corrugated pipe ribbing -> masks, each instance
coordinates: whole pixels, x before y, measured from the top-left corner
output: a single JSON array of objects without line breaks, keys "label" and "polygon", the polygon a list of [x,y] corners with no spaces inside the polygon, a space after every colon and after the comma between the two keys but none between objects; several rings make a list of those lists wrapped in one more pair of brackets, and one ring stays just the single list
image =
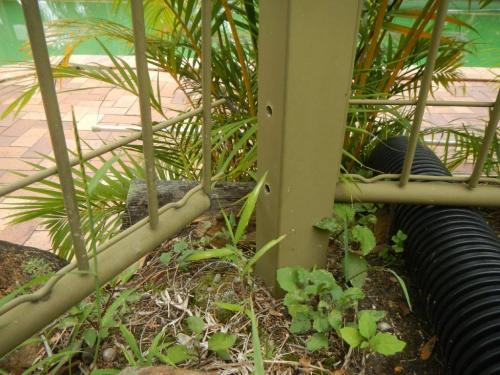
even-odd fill
[{"label": "corrugated pipe ribbing", "polygon": [[[435,331],[446,362],[447,372],[454,375],[483,375],[500,374],[500,240],[482,216],[473,209],[461,207],[445,207],[429,205],[396,205],[393,209],[393,231],[402,230],[408,237],[405,243],[405,261],[410,274],[417,287],[427,315]],[[368,162],[369,166],[384,173],[400,173],[403,163],[408,142],[406,137],[394,137],[380,143],[374,150]],[[416,151],[411,173],[439,176],[451,174],[431,149],[419,144]]]}]

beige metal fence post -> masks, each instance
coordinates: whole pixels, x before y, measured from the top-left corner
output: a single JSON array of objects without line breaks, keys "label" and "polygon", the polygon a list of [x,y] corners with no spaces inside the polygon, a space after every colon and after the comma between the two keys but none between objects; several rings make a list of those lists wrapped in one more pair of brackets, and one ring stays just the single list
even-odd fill
[{"label": "beige metal fence post", "polygon": [[50,62],[39,8],[37,0],[22,0],[22,5],[37,75],[49,129],[52,146],[54,153],[65,206],[71,231],[71,235],[75,254],[77,261],[80,270],[89,270],[88,257],[86,251],[84,239],[80,227],[80,219],[75,192],[74,184],[66,144]]},{"label": "beige metal fence post", "polygon": [[268,241],[284,234],[288,235],[277,248],[270,251],[257,265],[257,271],[276,292],[275,276],[278,267],[298,265],[305,267],[325,266],[328,235],[314,229],[313,225],[322,218],[331,214],[332,206],[340,165],[354,57],[360,7],[360,1],[346,0],[317,0],[310,2],[299,0],[275,0],[260,2],[259,61],[259,94],[258,171],[259,177],[268,172],[265,188],[257,207],[257,245],[261,246]]}]

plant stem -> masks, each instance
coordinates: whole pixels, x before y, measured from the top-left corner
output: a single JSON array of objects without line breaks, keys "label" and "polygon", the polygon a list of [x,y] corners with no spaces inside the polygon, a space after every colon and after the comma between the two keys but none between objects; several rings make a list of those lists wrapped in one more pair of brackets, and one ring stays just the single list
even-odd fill
[{"label": "plant stem", "polygon": [[235,43],[236,50],[241,68],[242,77],[245,87],[247,93],[247,97],[249,108],[249,112],[252,117],[256,115],[253,93],[252,90],[244,53],[232,14],[229,6],[227,0],[221,0],[225,10],[226,17],[231,29]]},{"label": "plant stem", "polygon": [[362,91],[368,77],[369,69],[373,62],[377,48],[379,45],[379,37],[381,32],[384,19],[386,13],[388,0],[382,0],[379,6],[379,10],[375,21],[374,28],[372,35],[370,39],[368,47],[362,68],[361,77],[360,75],[358,86],[359,84],[358,90]]},{"label": "plant stem", "polygon": [[343,261],[344,269],[344,278],[347,284],[349,281],[348,274],[349,264],[348,260],[349,248],[349,234],[348,229],[349,231],[347,219],[344,218],[344,229],[343,233],[344,251],[344,263]]},{"label": "plant stem", "polygon": [[[87,174],[86,176],[85,164],[83,159],[81,147],[74,110],[72,107],[72,121],[75,138],[76,147],[81,171],[84,191],[85,193],[86,205],[89,223],[91,240],[91,248],[93,256],[93,271],[95,282],[96,306],[98,327],[100,328],[102,315],[101,304],[101,284],[98,275],[97,247],[96,242],[96,236],[90,198],[88,189]],[[95,346],[95,352],[92,366],[95,367],[97,362],[100,343],[101,339],[98,328],[97,338]]]}]

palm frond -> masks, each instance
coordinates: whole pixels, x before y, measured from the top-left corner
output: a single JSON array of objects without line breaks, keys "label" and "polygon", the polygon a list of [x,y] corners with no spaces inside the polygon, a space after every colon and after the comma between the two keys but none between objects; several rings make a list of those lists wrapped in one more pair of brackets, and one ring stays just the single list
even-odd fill
[{"label": "palm frond", "polygon": [[[436,143],[443,148],[443,160],[447,166],[451,171],[466,162],[475,163],[483,144],[484,134],[485,127],[469,125],[463,125],[460,127],[435,127],[425,130],[422,134]],[[500,129],[497,129],[482,172],[488,176],[494,176],[498,177],[500,174]]]},{"label": "palm frond", "polygon": [[[134,159],[135,167],[131,167],[121,159],[122,155],[111,152],[111,158],[98,157],[104,165],[97,167],[88,161],[86,165],[87,177],[88,181],[94,181],[91,198],[97,245],[102,244],[119,232],[126,202],[130,181],[141,174],[140,170],[134,168],[141,164]],[[71,261],[73,255],[73,251],[68,220],[64,206],[63,196],[59,184],[49,179],[40,181],[37,185],[25,188],[26,192],[33,193],[20,196],[12,197],[17,201],[10,204],[16,210],[10,217],[11,224],[21,223],[35,219],[40,219],[43,226],[48,229],[54,251],[60,256]],[[83,175],[79,168],[72,168],[75,185],[77,202],[81,219],[81,227],[85,237],[86,244],[90,245],[90,226],[83,182]],[[33,165],[40,170],[45,169],[39,165]],[[46,155],[46,159],[53,160],[53,158]],[[128,154],[129,158],[134,156]]]}]

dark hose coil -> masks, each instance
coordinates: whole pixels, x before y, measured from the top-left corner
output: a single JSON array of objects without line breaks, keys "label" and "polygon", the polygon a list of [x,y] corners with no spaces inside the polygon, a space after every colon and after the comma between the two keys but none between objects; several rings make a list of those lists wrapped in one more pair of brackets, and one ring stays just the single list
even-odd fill
[{"label": "dark hose coil", "polygon": [[[407,266],[424,302],[425,310],[437,335],[447,366],[447,372],[454,375],[473,375],[500,374],[500,241],[492,229],[480,214],[470,208],[412,205],[396,205],[394,209],[393,230],[400,229],[408,235],[405,245],[405,258]],[[395,137],[380,143],[374,150],[368,162],[370,167],[384,173],[396,174],[401,172],[408,143],[407,137]],[[450,172],[430,149],[419,144],[416,150],[415,157],[412,167],[412,174],[422,174],[438,176],[449,176]]]}]

